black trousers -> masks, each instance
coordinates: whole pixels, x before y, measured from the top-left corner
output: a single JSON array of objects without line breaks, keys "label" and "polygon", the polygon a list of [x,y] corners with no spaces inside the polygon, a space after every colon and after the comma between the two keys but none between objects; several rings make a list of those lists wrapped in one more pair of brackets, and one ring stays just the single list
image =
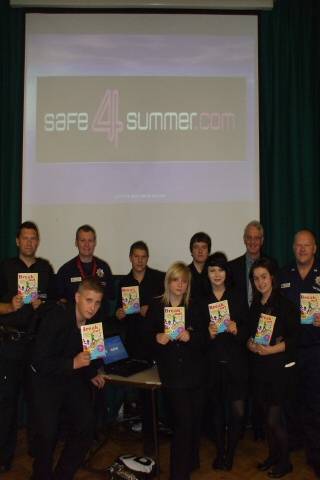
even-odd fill
[{"label": "black trousers", "polygon": [[[32,390],[32,417],[35,424],[35,455],[33,467],[33,480],[72,480],[77,470],[81,465],[92,442],[94,434],[94,419],[92,390],[89,383],[81,377],[50,380],[45,378],[40,378],[32,372],[31,376]],[[53,468],[53,455],[57,440],[60,417],[62,410],[67,417],[67,427],[66,437],[63,449],[54,469]]]},{"label": "black trousers", "polygon": [[18,403],[24,375],[26,362],[25,358],[27,345],[20,342],[6,341],[0,343],[0,465],[4,464],[11,463],[14,455],[16,445],[18,424]]},{"label": "black trousers", "polygon": [[199,388],[165,388],[164,392],[167,398],[173,433],[170,456],[170,480],[188,480],[192,471],[200,466],[199,455],[201,428],[201,423],[203,407],[203,389]]}]

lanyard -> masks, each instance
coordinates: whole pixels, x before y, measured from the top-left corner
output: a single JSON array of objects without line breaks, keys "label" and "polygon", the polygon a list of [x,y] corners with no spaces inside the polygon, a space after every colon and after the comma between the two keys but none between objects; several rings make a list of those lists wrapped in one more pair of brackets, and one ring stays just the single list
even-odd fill
[{"label": "lanyard", "polygon": [[94,257],[93,256],[92,265],[92,270],[91,274],[87,275],[86,274],[83,268],[82,263],[79,256],[78,255],[77,262],[77,267],[80,272],[82,280],[88,277],[94,277],[96,276],[97,268],[96,262]]}]

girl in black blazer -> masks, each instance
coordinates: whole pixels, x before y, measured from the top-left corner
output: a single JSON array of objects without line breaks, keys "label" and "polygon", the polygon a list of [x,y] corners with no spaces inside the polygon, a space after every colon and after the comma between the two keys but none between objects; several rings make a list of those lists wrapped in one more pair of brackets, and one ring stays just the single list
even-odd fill
[{"label": "girl in black blazer", "polygon": [[[217,252],[208,258],[205,267],[208,277],[208,294],[203,306],[208,341],[207,348],[207,356],[209,395],[215,431],[215,438],[217,453],[212,465],[214,469],[231,470],[235,452],[242,428],[244,413],[244,400],[246,396],[248,379],[247,351],[245,346],[248,336],[247,322],[248,318],[248,308],[241,295],[230,286],[230,276],[226,256],[221,252]],[[226,330],[219,334],[217,324],[210,320],[208,304],[227,301],[230,315],[230,319]]]},{"label": "girl in black blazer", "polygon": [[[203,354],[204,342],[204,335],[198,309],[190,298],[190,292],[191,274],[189,269],[183,262],[176,262],[167,271],[165,279],[165,290],[163,296],[154,299],[149,308],[146,322],[154,358],[156,359],[163,388],[170,409],[173,432],[171,447],[170,472],[170,480],[189,480],[191,472],[199,466],[199,449],[204,377],[204,358]],[[165,307],[183,307],[185,314],[185,326],[174,340],[165,331],[165,320],[164,311]]]},{"label": "girl in black blazer", "polygon": [[[299,326],[299,312],[291,302],[283,296],[276,287],[274,265],[266,258],[260,258],[253,263],[250,274],[253,286],[254,299],[250,309],[250,338],[246,344],[251,353],[251,366],[252,370],[254,399],[259,407],[259,411],[263,412],[266,424],[269,453],[267,458],[256,466],[259,470],[265,471],[269,470],[268,474],[269,478],[280,478],[293,470],[289,458],[288,437],[284,417],[283,407],[285,401],[293,392],[295,381],[296,344]],[[256,337],[259,321],[262,314],[270,315],[275,318],[273,329],[269,344],[258,344]]]}]

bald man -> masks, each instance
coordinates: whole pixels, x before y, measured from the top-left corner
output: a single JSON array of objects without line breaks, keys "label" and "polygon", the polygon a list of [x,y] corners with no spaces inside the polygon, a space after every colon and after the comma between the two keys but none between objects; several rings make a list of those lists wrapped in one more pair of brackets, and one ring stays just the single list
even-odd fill
[{"label": "bald man", "polygon": [[[308,463],[312,466],[317,476],[320,477],[320,353],[320,315],[316,315],[312,324],[301,325],[300,330],[298,356],[299,390],[302,409],[302,416],[306,454]],[[300,293],[320,293],[320,261],[316,258],[317,246],[315,234],[311,230],[305,229],[297,232],[294,237],[293,249],[295,261],[281,270],[280,281],[281,291],[288,298],[300,309]]]}]

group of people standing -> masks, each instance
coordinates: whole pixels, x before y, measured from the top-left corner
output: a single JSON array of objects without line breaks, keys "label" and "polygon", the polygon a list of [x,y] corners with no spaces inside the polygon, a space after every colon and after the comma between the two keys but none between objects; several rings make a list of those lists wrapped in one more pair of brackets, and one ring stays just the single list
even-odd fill
[{"label": "group of people standing", "polygon": [[[316,238],[310,230],[300,230],[295,236],[293,246],[295,260],[289,267],[279,270],[277,262],[262,253],[264,233],[260,223],[252,220],[244,230],[245,254],[229,262],[222,251],[211,254],[211,239],[205,232],[198,232],[190,239],[191,265],[176,261],[165,274],[148,266],[149,250],[144,241],[135,242],[130,248],[129,257],[132,267],[129,274],[120,279],[116,296],[111,270],[107,263],[94,256],[96,237],[94,229],[88,225],[80,226],[76,233],[76,244],[79,254],[60,268],[56,277],[47,261],[35,257],[40,235],[36,225],[29,221],[21,225],[17,235],[18,257],[2,262],[0,270],[0,472],[10,469],[14,454],[17,419],[16,406],[21,385],[26,382],[30,409],[30,436],[34,459],[33,480],[71,480],[90,445],[93,433],[91,388],[103,389],[105,380],[86,352],[82,352],[80,326],[87,322],[107,321],[111,299],[117,298],[115,317],[124,327],[126,346],[133,357],[156,360],[173,430],[171,447],[170,480],[189,480],[191,473],[200,466],[199,454],[203,412],[211,416],[217,453],[211,465],[218,470],[232,470],[236,449],[241,435],[248,398],[252,419],[258,418],[266,431],[268,455],[256,466],[271,478],[281,478],[292,470],[289,449],[304,444],[308,462],[320,478],[320,382],[318,378],[320,363],[320,316],[315,315],[313,325],[300,325],[300,293],[320,293],[320,265],[316,258]],[[39,274],[38,299],[25,306],[17,292],[17,273],[35,271]],[[66,409],[73,425],[55,470],[52,463],[61,408]],[[165,331],[165,307],[185,307],[185,327],[174,341]],[[221,334],[210,318],[208,305],[227,300],[230,316],[226,330]],[[121,287],[139,286],[140,313],[126,316],[121,300]],[[254,340],[262,313],[274,317],[275,321],[269,345],[260,345]],[[47,411],[55,413],[48,420]]]}]

